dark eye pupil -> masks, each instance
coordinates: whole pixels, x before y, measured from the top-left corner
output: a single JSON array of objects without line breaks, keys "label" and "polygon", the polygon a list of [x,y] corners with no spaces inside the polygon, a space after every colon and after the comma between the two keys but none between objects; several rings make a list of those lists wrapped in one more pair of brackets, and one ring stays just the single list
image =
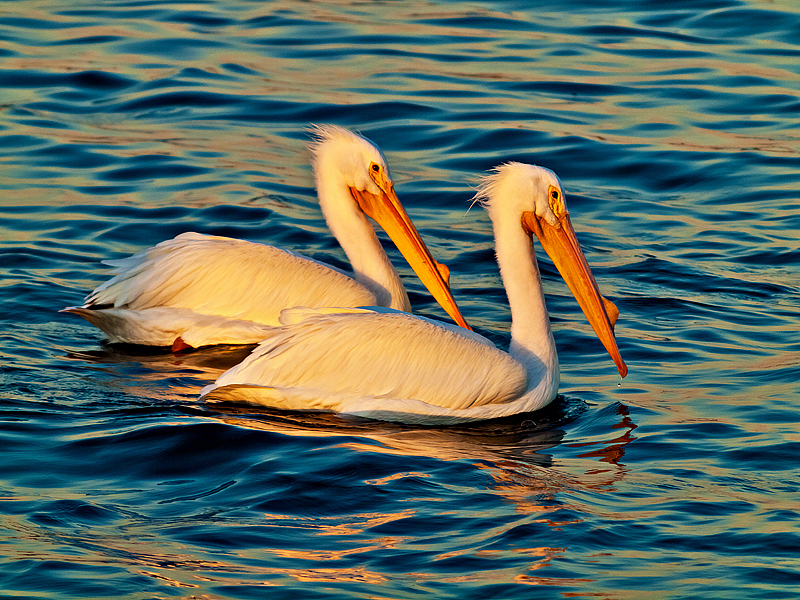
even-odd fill
[{"label": "dark eye pupil", "polygon": [[553,191],[551,192],[551,196],[553,199],[557,199],[558,197],[558,193],[557,191]]},{"label": "dark eye pupil", "polygon": [[380,168],[377,164],[373,164],[372,166],[372,170],[376,172],[377,172],[381,169]]}]

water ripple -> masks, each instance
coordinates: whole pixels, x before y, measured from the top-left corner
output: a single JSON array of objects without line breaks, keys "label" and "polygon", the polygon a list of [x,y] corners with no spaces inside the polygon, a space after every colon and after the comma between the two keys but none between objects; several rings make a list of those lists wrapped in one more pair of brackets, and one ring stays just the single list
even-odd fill
[{"label": "water ripple", "polygon": [[[8,595],[45,598],[258,597],[345,597],[530,598],[532,588],[540,597],[792,598],[800,580],[796,422],[800,375],[798,211],[798,11],[791,3],[723,0],[570,4],[569,11],[540,3],[297,3],[205,2],[194,7],[155,0],[95,4],[21,1],[9,4],[0,25],[0,90],[0,266],[0,434],[4,555],[0,585]],[[249,353],[250,348],[214,348],[182,356],[104,344],[101,333],[57,310],[77,303],[108,275],[103,259],[119,258],[188,230],[274,243],[346,268],[346,259],[320,218],[305,148],[310,123],[350,126],[375,140],[386,153],[401,198],[433,253],[450,267],[455,294],[471,324],[503,348],[509,343],[509,309],[496,267],[488,217],[470,202],[483,172],[507,160],[523,160],[555,169],[562,181],[578,236],[602,290],[621,310],[616,332],[631,374],[622,382],[545,253],[538,256],[562,370],[561,397],[539,413],[458,427],[416,428],[315,413],[293,413],[197,402],[198,390]],[[444,316],[386,239],[417,313]]]}]

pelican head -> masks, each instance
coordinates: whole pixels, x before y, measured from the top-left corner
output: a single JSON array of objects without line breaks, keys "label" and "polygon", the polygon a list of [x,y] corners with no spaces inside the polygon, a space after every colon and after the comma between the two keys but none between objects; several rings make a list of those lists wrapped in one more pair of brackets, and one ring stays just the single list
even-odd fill
[{"label": "pelican head", "polygon": [[578,242],[570,220],[561,183],[555,173],[546,168],[522,163],[511,162],[499,167],[485,179],[478,193],[478,198],[485,207],[497,229],[496,238],[505,234],[503,227],[517,231],[508,233],[516,236],[521,231],[528,235],[536,236],[569,287],[598,337],[614,361],[622,378],[627,374],[627,368],[619,353],[613,329],[619,313],[615,305],[601,295],[596,282]]},{"label": "pelican head", "polygon": [[348,238],[355,238],[358,234],[342,224],[356,222],[365,215],[370,217],[387,233],[431,294],[455,321],[463,327],[470,329],[460,312],[449,288],[449,271],[446,266],[435,261],[396,195],[385,157],[375,144],[365,138],[340,127],[329,125],[317,125],[312,130],[315,138],[309,146],[321,207],[331,230],[344,245]]},{"label": "pelican head", "polygon": [[333,171],[338,175],[338,180],[348,187],[378,195],[382,191],[376,177],[382,175],[380,182],[392,184],[386,159],[378,147],[369,140],[344,128],[332,125],[316,125],[311,128],[314,139],[308,146],[312,156],[312,165],[318,178],[321,173],[325,172],[328,178]]}]

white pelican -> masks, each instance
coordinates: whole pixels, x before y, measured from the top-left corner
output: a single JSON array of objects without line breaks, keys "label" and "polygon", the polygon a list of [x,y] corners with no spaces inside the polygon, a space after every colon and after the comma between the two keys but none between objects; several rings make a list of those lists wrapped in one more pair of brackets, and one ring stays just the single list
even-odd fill
[{"label": "white pelican", "polygon": [[382,306],[410,312],[408,295],[366,215],[375,220],[388,234],[437,301],[460,326],[468,328],[450,292],[448,269],[434,260],[396,196],[384,156],[373,143],[342,128],[328,125],[315,127],[315,140],[309,145],[320,205],[329,227],[354,267],[352,277],[326,264],[274,246],[189,232],[123,259],[103,261],[115,268],[116,276],[90,293],[82,306],[65,308],[62,312],[76,313],[105,332],[112,342],[171,347],[175,350],[217,344],[244,344],[261,342],[279,322],[280,310],[291,307]]},{"label": "white pelican", "polygon": [[382,419],[407,422],[442,423],[499,417],[539,409],[554,400],[559,386],[559,366],[531,236],[536,235],[569,286],[594,329],[624,377],[628,370],[620,355],[612,329],[619,312],[613,304],[602,297],[575,236],[557,175],[544,168],[518,163],[508,163],[486,178],[478,193],[493,223],[498,263],[512,313],[510,352],[501,352],[490,341],[470,331],[399,312],[348,309],[319,311],[289,310],[284,312],[285,325],[276,336],[261,343],[243,362],[222,374],[215,383],[203,389],[200,396],[212,400],[242,400],[286,409],[335,411]]}]

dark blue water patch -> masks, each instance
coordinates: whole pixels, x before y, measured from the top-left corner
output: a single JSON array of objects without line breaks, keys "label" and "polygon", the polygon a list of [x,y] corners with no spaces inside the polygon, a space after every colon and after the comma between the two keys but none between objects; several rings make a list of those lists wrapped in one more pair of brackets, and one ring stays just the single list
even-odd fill
[{"label": "dark blue water patch", "polygon": [[101,525],[115,520],[118,516],[115,512],[94,504],[80,500],[66,500],[58,500],[39,506],[31,513],[30,518],[33,522],[49,526],[72,527],[76,525],[92,527]]},{"label": "dark blue water patch", "polygon": [[220,67],[233,72],[241,75],[256,76],[261,76],[260,72],[245,66],[233,63],[222,63]]},{"label": "dark blue water patch", "polygon": [[50,140],[29,135],[12,134],[0,136],[0,156],[17,156],[20,150],[33,147],[40,147],[51,143]]},{"label": "dark blue water patch", "polygon": [[[715,324],[714,325],[705,327],[695,326],[687,329],[684,335],[684,339],[688,342],[697,342],[697,346],[702,346],[708,351],[726,352],[730,346],[730,333],[725,331],[720,331]],[[740,356],[746,359],[749,357],[753,358],[765,355],[762,350],[754,348],[740,348],[738,352]]]},{"label": "dark blue water patch", "polygon": [[100,71],[86,71],[74,73],[60,74],[28,70],[23,71],[13,70],[0,70],[0,87],[13,88],[44,88],[61,86],[104,91],[115,91],[125,89],[131,86],[136,82],[128,78],[112,73]]},{"label": "dark blue water patch", "polygon": [[[471,153],[476,148],[503,148],[504,156],[513,155],[514,151],[520,149],[527,151],[531,148],[546,145],[551,136],[550,134],[530,129],[519,129],[502,128],[489,131],[476,131],[474,136],[460,145],[457,149],[465,153]],[[499,163],[506,162],[505,157],[500,161],[498,156]]]},{"label": "dark blue water patch", "polygon": [[[70,255],[66,251],[46,250],[34,247],[24,247],[4,246],[0,252],[0,264],[11,273],[19,273],[27,270],[38,269],[47,269],[51,268],[53,264],[58,264]],[[17,290],[22,294],[26,290]]]},{"label": "dark blue water patch", "polygon": [[783,442],[770,445],[750,445],[744,448],[729,450],[724,452],[725,460],[737,465],[741,469],[745,470],[750,469],[758,471],[793,471],[796,467],[796,457],[800,451],[800,442]]},{"label": "dark blue water patch", "polygon": [[164,59],[180,60],[189,60],[199,58],[211,49],[225,47],[225,42],[208,39],[184,38],[156,38],[148,40],[127,42],[116,45],[115,49],[117,53],[156,57]]},{"label": "dark blue water patch", "polygon": [[125,102],[115,107],[115,111],[130,112],[136,112],[178,107],[213,108],[229,106],[242,103],[243,99],[219,93],[182,91],[147,96],[136,100]]},{"label": "dark blue water patch", "polygon": [[652,541],[653,547],[690,552],[707,552],[733,556],[752,556],[759,557],[768,556],[775,559],[782,557],[795,557],[800,538],[797,534],[789,532],[777,533],[740,533],[732,531],[722,533],[681,537],[662,536]]},{"label": "dark blue water patch", "polygon": [[707,114],[718,114],[757,115],[772,114],[776,115],[789,114],[800,114],[800,100],[795,96],[784,94],[763,94],[759,95],[749,94],[719,94],[717,98],[704,109]]},{"label": "dark blue water patch", "polygon": [[696,440],[709,439],[713,440],[734,439],[739,439],[756,435],[746,432],[740,427],[729,423],[719,422],[699,422],[695,423],[690,423],[673,425],[670,429],[671,433],[679,440]]},{"label": "dark blue water patch", "polygon": [[3,25],[7,27],[15,27],[24,29],[41,30],[49,30],[68,29],[77,27],[74,23],[61,21],[52,19],[48,20],[37,19],[26,17],[18,17],[6,16],[3,20]]},{"label": "dark blue water patch", "polygon": [[[750,423],[781,425],[791,425],[798,422],[800,418],[800,411],[793,406],[784,406],[780,409],[775,408],[771,408],[771,404],[766,406],[753,406],[747,407],[747,417]],[[784,383],[789,384],[789,391],[792,387],[796,388],[797,376],[800,368],[795,368],[789,373],[786,377],[782,378]],[[772,382],[780,383],[779,376],[769,377]],[[778,401],[775,403],[779,406],[784,403]],[[749,379],[756,379],[751,373]]]},{"label": "dark blue water patch", "polygon": [[770,87],[774,86],[774,81],[764,77],[759,77],[752,75],[726,75],[724,76],[709,78],[709,82],[722,88],[735,88],[758,87]]},{"label": "dark blue water patch", "polygon": [[720,43],[720,41],[706,37],[693,36],[661,29],[648,29],[633,27],[606,25],[597,25],[573,29],[574,33],[584,37],[605,38],[613,38],[612,40],[602,39],[603,43],[615,43],[620,44],[629,42],[631,38],[645,38],[660,39],[691,44],[702,45]]},{"label": "dark blue water patch", "polygon": [[209,29],[225,27],[232,25],[236,23],[233,19],[222,17],[217,13],[202,11],[195,11],[191,12],[174,12],[164,16],[163,21],[168,22],[185,23],[198,26],[204,29]]},{"label": "dark blue water patch", "polygon": [[74,189],[82,194],[101,196],[128,194],[137,190],[139,186],[125,186],[121,185],[115,186],[109,186],[98,185],[94,186],[81,186]]},{"label": "dark blue water patch", "polygon": [[[441,168],[453,169],[471,174],[484,173],[505,162],[515,161],[549,167],[557,165],[557,175],[564,181],[575,178],[583,178],[594,175],[609,176],[609,166],[602,161],[597,160],[597,156],[603,156],[602,152],[588,159],[593,153],[595,145],[602,146],[601,142],[569,136],[562,138],[552,138],[544,145],[508,153],[503,146],[488,147],[472,143],[468,147],[464,147],[464,154],[434,162]],[[616,159],[618,164],[625,164],[624,150],[620,149],[619,155]],[[656,169],[655,166],[647,165],[653,172],[663,176],[664,168]],[[484,148],[484,152],[476,153],[476,148]],[[494,153],[489,156],[488,151]]]},{"label": "dark blue water patch", "polygon": [[[449,121],[453,123],[468,122],[474,121],[486,125],[496,122],[506,124],[511,116],[509,112],[505,113],[490,109],[484,110],[475,110],[471,108],[463,112],[451,111],[452,115],[443,117],[443,121]],[[588,115],[582,115],[578,118],[555,111],[530,111],[526,109],[524,113],[518,115],[523,123],[534,123],[538,120],[564,125],[582,125],[591,121],[592,117]],[[475,129],[468,129],[461,124],[459,134],[468,135],[473,131],[483,132],[487,128]],[[476,151],[473,146],[471,152]],[[527,125],[532,128],[536,125]]]},{"label": "dark blue water patch", "polygon": [[360,127],[365,122],[378,122],[399,119],[427,119],[432,118],[445,112],[433,107],[415,103],[391,101],[377,102],[339,106],[323,104],[315,104],[305,107],[303,111],[295,115],[300,122],[313,123],[320,123],[331,122],[353,127]]},{"label": "dark blue water patch", "polygon": [[775,33],[790,30],[798,25],[797,15],[776,10],[765,10],[746,8],[733,8],[733,9],[717,11],[705,14],[687,22],[687,26],[697,30],[703,30],[728,39],[743,38],[765,34],[775,35]]},{"label": "dark blue water patch", "polygon": [[155,163],[139,167],[125,167],[96,173],[97,179],[104,181],[151,181],[155,179],[165,179],[190,177],[208,173],[213,169],[200,167],[194,165],[177,163],[175,157],[160,156],[147,158]]},{"label": "dark blue water patch", "polygon": [[47,119],[35,118],[37,119],[18,119],[17,122],[20,125],[29,126],[34,128],[51,129],[63,129],[61,130],[73,129],[72,124],[68,123],[60,122]]},{"label": "dark blue water patch", "polygon": [[646,257],[642,261],[622,267],[610,267],[610,273],[624,272],[626,277],[643,283],[658,284],[667,289],[674,289],[689,292],[693,295],[697,293],[711,295],[719,293],[725,293],[739,297],[758,298],[767,300],[773,298],[776,293],[784,294],[791,291],[791,288],[786,288],[770,283],[754,281],[748,281],[746,287],[742,287],[742,281],[733,281],[726,277],[712,274],[706,271],[700,271],[685,264],[681,264],[652,257]]},{"label": "dark blue water patch", "polygon": [[705,461],[716,462],[721,460],[718,450],[712,447],[705,440],[692,443],[688,442],[676,444],[671,441],[670,432],[640,435],[635,443],[628,444],[626,448],[626,455],[627,461],[633,464],[653,463],[656,468],[661,460],[667,460],[671,464],[679,463],[683,460],[688,461],[683,464],[692,464],[696,461]]},{"label": "dark blue water patch", "polygon": [[276,9],[269,14],[250,18],[241,22],[242,28],[261,29],[285,28],[308,29],[313,30],[314,35],[307,39],[323,38],[320,32],[330,32],[331,37],[339,37],[343,39],[347,37],[350,21],[344,19],[336,22],[309,19],[305,11],[298,6],[295,10],[287,9]]},{"label": "dark blue water patch", "polygon": [[[69,598],[112,597],[118,593],[133,594],[139,593],[144,589],[152,589],[154,594],[161,586],[156,586],[152,578],[140,576],[136,585],[120,582],[120,568],[102,565],[85,564],[79,560],[50,560],[31,561],[29,568],[7,578],[4,584],[4,589],[23,593],[20,597],[33,598],[51,596],[53,590],[58,590]],[[78,542],[80,537],[62,539],[56,547],[67,556],[83,554],[86,548],[79,548],[86,545]],[[34,595],[41,592],[42,596]]]},{"label": "dark blue water patch", "polygon": [[70,169],[91,169],[104,167],[119,163],[120,159],[109,154],[92,151],[86,147],[74,144],[57,144],[24,153],[28,157],[33,157],[37,165],[46,166],[58,166]]},{"label": "dark blue water patch", "polygon": [[643,123],[627,128],[614,131],[616,135],[621,135],[635,137],[647,137],[651,134],[661,134],[666,131],[672,131],[679,130],[682,128],[676,124],[668,123],[663,123],[654,122],[650,123]]},{"label": "dark blue water patch", "polygon": [[[218,550],[243,550],[248,548],[263,549],[266,541],[272,545],[275,540],[268,537],[263,528],[252,527],[252,532],[242,525],[236,528],[235,534],[227,528],[216,528],[207,526],[203,528],[198,528],[187,524],[184,531],[173,531],[172,536],[192,546],[200,546],[204,548]],[[280,529],[276,529],[276,534],[280,535]]]},{"label": "dark blue water patch", "polygon": [[266,208],[231,205],[216,205],[202,210],[197,216],[201,219],[210,222],[227,222],[242,223],[253,222],[260,223],[268,219],[272,213],[272,210]]},{"label": "dark blue water patch", "polygon": [[536,30],[539,24],[533,22],[525,19],[517,19],[483,15],[474,13],[461,17],[455,17],[428,19],[418,19],[414,22],[426,25],[432,25],[447,28],[459,28],[480,31],[494,30],[497,31],[527,31]]},{"label": "dark blue water patch", "polygon": [[495,87],[512,91],[532,92],[546,94],[552,94],[560,96],[568,96],[575,100],[614,95],[628,95],[633,91],[625,86],[569,81],[528,81],[524,82],[496,82]]},{"label": "dark blue water patch", "polygon": [[[680,29],[684,27],[687,20],[696,17],[696,11],[678,10],[671,13],[665,10],[652,13],[648,10],[646,14],[641,15],[637,15],[636,23],[644,27],[662,29],[667,28]],[[721,3],[725,7],[730,6],[730,3]]]},{"label": "dark blue water patch", "polygon": [[[365,484],[364,479],[378,479],[392,476],[409,468],[407,457],[390,457],[380,452],[350,452],[341,454],[338,463],[332,464],[323,452],[310,451],[301,453],[303,469],[277,472],[269,464],[259,465],[256,471],[250,471],[251,486],[260,493],[261,498],[252,506],[253,510],[301,517],[358,514],[386,511],[386,504],[404,490],[414,494],[438,496],[443,492],[435,482],[426,478],[408,477],[382,485]],[[378,524],[370,529],[374,533],[387,535],[411,525],[408,519],[415,516],[411,515],[388,523]],[[434,469],[442,469],[431,459],[417,457],[413,459],[414,470],[428,471],[427,465]],[[282,542],[291,548],[292,540],[288,538]],[[459,469],[457,465],[443,467],[447,469]],[[480,494],[473,500],[480,505]],[[428,515],[420,515],[419,519],[428,520]]]},{"label": "dark blue water patch", "polygon": [[[184,221],[174,222],[164,222],[157,219],[145,220],[132,226],[133,222],[129,222],[106,227],[103,231],[94,237],[99,241],[103,241],[115,245],[122,243],[129,244],[139,250],[155,245],[165,240],[171,239],[180,234],[195,229]],[[104,257],[110,259],[122,257],[115,254]],[[206,233],[204,230],[199,233]],[[123,256],[130,254],[124,253]]]},{"label": "dark blue water patch", "polygon": [[613,522],[606,527],[599,527],[587,530],[581,534],[581,545],[588,548],[599,547],[610,549],[629,550],[633,539],[641,543],[643,539],[650,541],[654,539],[659,529],[655,524],[649,524],[645,522],[627,521]]},{"label": "dark blue water patch", "polygon": [[245,29],[254,29],[282,27],[296,25],[306,25],[308,21],[296,18],[297,13],[293,11],[283,10],[275,10],[269,14],[250,18],[239,23],[239,26]]},{"label": "dark blue water patch", "polygon": [[190,157],[207,158],[224,158],[226,155],[226,153],[217,151],[189,151],[185,154]]},{"label": "dark blue water patch", "polygon": [[[292,600],[300,598],[311,600],[322,600],[329,599],[332,593],[339,593],[343,597],[348,597],[350,589],[355,583],[344,583],[336,581],[329,581],[325,577],[325,590],[320,586],[318,581],[313,584],[299,582],[287,575],[280,577],[274,576],[267,579],[275,586],[270,588],[270,598],[277,600]],[[248,584],[218,584],[213,587],[215,593],[227,598],[240,598],[244,600],[258,600],[264,597],[264,583]]]},{"label": "dark blue water patch", "polygon": [[713,502],[685,500],[679,501],[662,503],[649,505],[652,509],[673,515],[672,519],[689,523],[695,522],[694,516],[711,517],[707,522],[734,515],[755,512],[759,507],[747,502],[727,500],[723,502]]},{"label": "dark blue water patch", "polygon": [[[293,49],[290,51],[286,50],[278,53],[279,57],[286,60],[311,61],[330,61],[351,59],[357,56],[374,57],[388,57],[407,58],[417,60],[426,60],[448,64],[455,63],[468,63],[475,62],[475,57],[470,54],[456,54],[443,52],[435,53],[426,53],[402,49],[377,47],[360,50],[354,50],[353,46],[348,45],[340,47],[321,46],[310,49],[301,48],[293,44],[284,44]],[[524,62],[522,57],[513,56],[505,58],[507,62],[515,61]],[[426,40],[421,40],[420,44],[425,44]],[[405,44],[404,40],[397,43]],[[270,54],[275,54],[274,49]],[[270,45],[273,40],[269,39]],[[405,49],[405,45],[400,46]]]},{"label": "dark blue water patch", "polygon": [[800,249],[779,249],[777,248],[772,250],[763,252],[757,251],[750,254],[740,254],[736,260],[744,264],[759,265],[781,266],[785,265],[800,264]]},{"label": "dark blue water patch", "polygon": [[[272,434],[231,427],[225,424],[196,422],[189,424],[147,424],[122,433],[108,433],[65,443],[58,451],[61,456],[70,456],[70,464],[64,468],[63,473],[91,478],[99,478],[161,480],[186,477],[190,479],[208,476],[216,478],[229,476],[242,471],[253,458],[254,445],[267,444]],[[171,486],[150,491],[158,496],[159,501],[185,495],[184,491]]]},{"label": "dark blue water patch", "polygon": [[[141,98],[117,104],[111,104],[118,98],[109,98],[102,103],[104,109],[115,112],[119,110],[139,110],[158,107],[163,105],[170,106],[178,106],[183,105],[199,107],[208,107],[225,106],[243,101],[244,97],[237,95],[226,95],[215,91],[197,92],[192,89],[210,85],[213,88],[224,87],[227,82],[239,79],[230,75],[192,67],[183,69],[178,73],[162,78],[158,78],[142,82],[137,88],[136,93]],[[166,89],[173,90],[159,95],[152,93],[145,95],[146,92],[152,92]]]},{"label": "dark blue water patch", "polygon": [[[609,54],[651,60],[655,62],[663,60],[674,60],[695,61],[699,62],[712,59],[714,55],[709,52],[696,50],[668,48],[630,48],[623,44],[620,46],[606,50]],[[651,82],[648,88],[655,88]],[[687,92],[686,99],[690,96]],[[668,81],[663,85],[669,85]],[[691,86],[695,82],[690,82]]]},{"label": "dark blue water patch", "polygon": [[[361,129],[360,133],[371,140],[380,140],[380,146],[384,152],[429,150],[450,147],[462,138],[459,132],[443,130],[433,133],[423,124],[413,122],[401,124],[385,124],[373,125],[368,128]],[[414,198],[416,194],[398,190],[402,194],[403,205],[414,205]],[[402,188],[408,188],[405,183]]]},{"label": "dark blue water patch", "polygon": [[56,40],[44,45],[59,46],[82,45],[98,46],[102,44],[111,43],[124,39],[126,39],[120,36],[106,35],[97,35],[93,36],[88,36],[63,40]]},{"label": "dark blue water patch", "polygon": [[104,222],[122,220],[145,220],[149,219],[168,222],[179,220],[191,213],[191,209],[179,206],[160,207],[156,208],[150,207],[141,207],[123,204],[113,204],[104,206],[86,205],[76,205],[62,207],[56,212],[70,214],[83,214],[88,216],[87,223],[99,217]]},{"label": "dark blue water patch", "polygon": [[190,493],[185,495],[175,496],[165,499],[160,500],[158,504],[170,504],[175,502],[184,503],[190,501],[194,501],[221,493],[228,488],[236,484],[236,480],[229,480],[210,489],[195,490]]},{"label": "dark blue water patch", "polygon": [[777,57],[800,58],[800,49],[785,48],[781,49],[765,48],[753,48],[749,49],[741,50],[738,52],[743,55],[749,55],[769,57]]},{"label": "dark blue water patch", "polygon": [[800,513],[788,510],[770,510],[766,512],[765,520],[772,522],[784,522],[789,523],[797,521],[800,519]]},{"label": "dark blue water patch", "polygon": [[743,572],[740,576],[748,582],[766,584],[770,586],[784,585],[795,586],[794,591],[788,590],[786,596],[778,595],[780,592],[776,590],[765,591],[761,597],[766,598],[793,598],[797,588],[800,584],[800,570],[796,569],[792,570],[788,568],[774,567],[751,568],[743,567]]},{"label": "dark blue water patch", "polygon": [[[760,188],[752,189],[723,190],[720,194],[704,197],[697,197],[696,202],[705,205],[718,204],[722,205],[751,203],[755,205],[763,204],[781,210],[781,214],[765,215],[762,211],[754,212],[739,212],[727,211],[721,216],[732,217],[728,220],[736,220],[740,217],[753,219],[750,222],[785,223],[789,226],[783,228],[791,231],[792,220],[800,217],[800,213],[796,213],[798,193],[796,189],[764,189]],[[781,182],[785,182],[788,178],[795,179],[793,171],[781,175]],[[721,217],[712,214],[705,217],[712,219]],[[748,238],[753,242],[758,241],[754,238]],[[785,200],[785,203],[777,204],[781,200]],[[762,170],[761,178],[765,177]]]}]

